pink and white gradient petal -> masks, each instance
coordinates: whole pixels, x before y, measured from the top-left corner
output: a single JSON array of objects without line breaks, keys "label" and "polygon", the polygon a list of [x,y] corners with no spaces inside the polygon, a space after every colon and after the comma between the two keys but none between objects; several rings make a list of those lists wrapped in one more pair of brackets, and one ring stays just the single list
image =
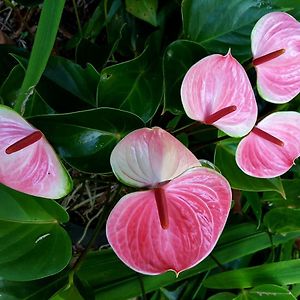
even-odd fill
[{"label": "pink and white gradient petal", "polygon": [[247,174],[254,177],[265,178],[270,178],[282,175],[291,168],[295,160],[300,154],[300,114],[296,112],[277,112],[268,116],[259,123],[258,123],[257,127],[270,134],[284,143],[284,145],[280,146],[265,139],[252,132],[239,143],[236,153],[236,161],[239,167]]},{"label": "pink and white gradient petal", "polygon": [[112,247],[121,260],[131,268],[141,273],[152,275],[164,273],[169,270],[179,273],[199,263],[209,254],[215,245],[227,219],[231,201],[231,189],[226,179],[216,172],[202,167],[192,169],[163,186],[167,201],[169,216],[169,226],[166,230],[161,227],[155,199],[154,190],[133,193],[123,197],[111,212],[107,222],[107,237]]},{"label": "pink and white gradient petal", "polygon": [[208,117],[226,107],[232,106],[236,106],[236,110],[228,114],[212,124],[229,135],[235,137],[240,137],[245,135],[250,132],[256,122],[257,114],[257,106],[254,94],[250,82],[244,69],[233,56],[229,53],[224,56],[217,54],[208,56],[198,62],[191,67],[186,74],[183,80],[181,88],[181,95],[183,106],[187,115],[192,119],[205,123],[205,121]]},{"label": "pink and white gradient petal", "polygon": [[255,66],[257,73],[257,87],[261,97],[270,102],[275,103],[286,103],[295,97],[300,91],[300,67],[300,23],[287,13],[281,12],[272,12],[262,17],[256,24],[251,34],[251,42],[253,57],[255,59],[281,49],[286,50],[283,54],[267,62]]},{"label": "pink and white gradient petal", "polygon": [[120,181],[130,186],[139,187],[149,187],[157,185],[157,184],[174,178],[189,168],[201,165],[197,159],[185,146],[169,133],[158,127],[151,128],[153,129],[145,128],[139,129],[132,132],[123,138],[116,146],[112,152],[110,161],[114,173]]},{"label": "pink and white gradient petal", "polygon": [[11,154],[6,154],[5,150],[11,145],[37,130],[33,127],[14,111],[6,106],[0,105],[0,183],[1,183],[21,192],[36,196],[47,198],[56,199],[63,197],[70,191],[72,187],[71,180],[67,172],[60,162],[52,148],[44,137],[33,144],[23,149]]}]

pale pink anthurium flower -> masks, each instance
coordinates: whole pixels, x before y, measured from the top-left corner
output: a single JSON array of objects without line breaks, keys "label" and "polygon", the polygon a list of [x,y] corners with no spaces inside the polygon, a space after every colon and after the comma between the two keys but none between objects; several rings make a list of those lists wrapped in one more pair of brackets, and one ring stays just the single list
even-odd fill
[{"label": "pale pink anthurium flower", "polygon": [[262,17],[255,25],[251,34],[251,44],[253,56],[253,64],[257,72],[257,85],[258,91],[262,98],[273,103],[284,103],[289,101],[295,97],[300,91],[300,23],[287,13],[281,12],[272,12]]},{"label": "pale pink anthurium flower", "polygon": [[141,191],[128,194],[119,201],[112,211],[107,222],[107,235],[109,243],[122,261],[131,268],[141,273],[152,275],[158,274],[171,270],[177,274],[199,263],[212,251],[222,231],[228,216],[231,200],[231,189],[226,179],[221,175],[212,169],[201,167],[197,159],[188,149],[169,133],[157,127],[151,129],[145,128],[134,131],[121,140],[114,149],[111,155],[111,163],[113,171],[119,180],[130,186],[148,188],[148,190]]},{"label": "pale pink anthurium flower", "polygon": [[69,175],[57,157],[54,151],[41,132],[32,126],[13,110],[3,105],[0,105],[0,183],[21,192],[36,196],[47,198],[57,199],[62,197],[69,193],[72,188],[72,182]]},{"label": "pale pink anthurium flower", "polygon": [[238,146],[236,153],[236,161],[239,167],[248,175],[261,178],[270,178],[282,175],[290,169],[294,163],[295,159],[300,156],[300,112],[277,112],[270,115],[265,118],[257,124],[248,136],[244,137]]},{"label": "pale pink anthurium flower", "polygon": [[257,118],[257,106],[255,98],[250,82],[244,69],[232,55],[229,51],[225,56],[217,54],[210,55],[200,60],[189,69],[183,80],[181,88],[181,96],[184,109],[186,113],[191,119],[196,120],[209,125],[213,125],[224,132],[228,135],[234,137],[240,137],[246,135],[253,127]]}]

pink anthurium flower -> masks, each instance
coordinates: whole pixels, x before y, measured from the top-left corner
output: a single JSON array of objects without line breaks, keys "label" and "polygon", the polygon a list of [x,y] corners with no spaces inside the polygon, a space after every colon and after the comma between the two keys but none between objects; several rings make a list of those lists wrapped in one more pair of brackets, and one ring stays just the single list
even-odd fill
[{"label": "pink anthurium flower", "polygon": [[71,190],[72,186],[71,180],[69,175],[57,157],[54,151],[41,132],[32,126],[13,110],[3,105],[0,105],[0,183],[27,194],[48,198],[57,199],[63,197]]},{"label": "pink anthurium flower", "polygon": [[198,62],[191,67],[186,74],[183,80],[181,88],[181,95],[183,106],[187,115],[192,119],[197,120],[205,124],[213,125],[227,134],[233,137],[240,137],[245,135],[250,132],[256,122],[257,114],[257,106],[254,94],[250,83],[246,73],[242,66],[232,56],[229,51],[225,56],[217,54],[208,56]]},{"label": "pink anthurium flower", "polygon": [[109,243],[122,261],[131,268],[142,273],[152,275],[158,274],[171,270],[178,273],[195,265],[205,258],[213,249],[222,231],[228,216],[231,200],[231,189],[226,179],[214,170],[202,167],[194,155],[170,134],[157,127],[151,129],[145,128],[137,130],[131,133],[118,143],[111,155],[111,162],[114,173],[123,182],[132,186],[148,188],[148,190],[131,193],[123,197],[112,210],[107,222],[107,235]]},{"label": "pink anthurium flower", "polygon": [[268,116],[256,125],[248,136],[244,137],[238,146],[236,153],[236,161],[239,167],[248,175],[261,178],[270,178],[279,176],[288,171],[294,163],[294,161],[300,154],[300,113],[296,112],[277,112]]},{"label": "pink anthurium flower", "polygon": [[271,103],[284,103],[289,101],[295,97],[300,91],[300,23],[287,13],[281,12],[272,12],[262,17],[256,24],[251,34],[251,42],[253,57],[253,63],[257,72],[257,86],[260,96]]}]

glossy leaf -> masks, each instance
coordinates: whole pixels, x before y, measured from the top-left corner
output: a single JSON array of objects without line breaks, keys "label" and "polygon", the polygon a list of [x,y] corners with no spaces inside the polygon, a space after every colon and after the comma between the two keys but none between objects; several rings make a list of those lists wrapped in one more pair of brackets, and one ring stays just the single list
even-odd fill
[{"label": "glossy leaf", "polygon": [[207,54],[204,48],[197,43],[191,41],[185,40],[176,40],[167,47],[164,53],[163,61],[164,89],[164,110],[172,112],[174,114],[180,114],[184,113],[184,111],[181,100],[180,96],[180,92],[181,84],[185,74],[192,65],[202,58]]},{"label": "glossy leaf", "polygon": [[[2,103],[10,107],[14,106],[18,93],[25,75],[24,68],[19,64],[12,69],[10,73],[6,79],[3,83],[0,89],[0,96]],[[36,115],[45,114],[49,114],[54,113],[54,110],[50,107],[36,90],[33,93],[32,97],[29,98],[26,104],[24,115],[26,117]]]},{"label": "glossy leaf", "polygon": [[58,273],[68,264],[71,258],[71,242],[68,235],[59,224],[68,221],[68,216],[64,209],[52,200],[39,198],[23,194],[4,186],[0,185],[0,241],[0,276],[8,280],[25,281],[41,278]]},{"label": "glossy leaf", "polygon": [[282,179],[283,189],[284,187],[286,198],[285,196],[285,200],[280,194],[273,192],[265,192],[263,195],[262,199],[265,201],[271,202],[277,207],[285,207],[300,208],[300,203],[298,199],[300,182],[300,179]]},{"label": "glossy leaf", "polygon": [[29,121],[44,132],[44,133],[63,159],[67,161],[72,166],[84,172],[97,173],[106,173],[111,171],[109,160],[111,152],[114,147],[119,141],[123,137],[131,131],[144,126],[142,120],[133,114],[116,109],[106,108],[101,108],[84,111],[64,114],[34,117]]},{"label": "glossy leaf", "polygon": [[134,15],[134,16],[147,22],[154,26],[158,25],[157,24],[156,9],[157,11],[158,1],[156,0],[147,0],[149,1],[141,0],[127,0],[125,1],[126,5],[126,10],[130,13]]},{"label": "glossy leaf", "polygon": [[78,290],[75,286],[74,284],[68,284],[68,285],[64,287],[52,296],[49,300],[65,300],[69,299],[76,300],[84,300],[84,299],[81,295]]},{"label": "glossy leaf", "polygon": [[[66,195],[72,190],[72,180],[64,167],[61,163],[50,145],[41,132],[38,131],[13,110],[1,104],[0,109],[0,145],[1,151],[0,158],[1,162],[0,173],[0,182],[19,191],[32,195],[48,198],[57,199]],[[30,144],[26,145],[24,139],[29,140],[30,136],[37,133],[41,135],[37,140]],[[21,143],[18,149],[18,143]]]},{"label": "glossy leaf", "polygon": [[65,0],[59,0],[55,2],[51,0],[45,0],[43,6],[36,34],[34,43],[29,61],[28,67],[26,71],[25,77],[20,90],[18,98],[17,98],[15,107],[17,111],[23,113],[25,109],[26,101],[30,96],[33,90],[39,81],[45,68],[54,44],[60,21],[65,2]]},{"label": "glossy leaf", "polygon": [[260,285],[248,291],[243,292],[240,296],[235,298],[235,300],[261,300],[262,298],[265,300],[296,300],[296,299],[291,292],[287,288],[271,284],[267,284],[265,285]]},{"label": "glossy leaf", "polygon": [[23,69],[20,65],[16,65],[15,68],[14,66],[4,82],[2,83],[0,91],[1,102],[4,104],[9,105],[14,105],[18,94],[18,92],[21,86],[24,76],[25,73]]},{"label": "glossy leaf", "polygon": [[250,82],[244,69],[229,52],[224,56],[216,54],[208,56],[198,62],[191,67],[186,74],[182,82],[181,91],[182,104],[186,113],[191,119],[199,121],[203,123],[215,126],[229,135],[235,137],[240,137],[246,135],[253,127],[257,118],[257,106],[255,98]]},{"label": "glossy leaf", "polygon": [[143,128],[135,131],[126,136],[123,140],[119,142],[112,152],[110,161],[114,173],[119,180],[127,185],[137,187],[153,187],[160,183],[173,179],[191,167],[199,166],[200,164],[196,157],[179,141],[166,131],[158,127],[151,128],[153,129]]},{"label": "glossy leaf", "polygon": [[[148,292],[153,291],[159,288],[190,277],[213,268],[217,266],[215,261],[210,258],[206,259],[197,266],[180,274],[179,278],[176,279],[174,274],[170,272],[162,275],[154,276],[142,276],[137,274],[133,271],[124,266],[110,250],[103,250],[99,253],[91,256],[91,260],[88,258],[79,272],[79,276],[91,284],[95,291],[96,300],[108,299],[111,300],[123,300],[143,294],[141,288],[141,281],[142,279],[144,291]],[[271,246],[270,238],[267,233],[257,230],[257,226],[250,224],[239,224],[226,231],[226,229],[213,253],[216,258],[223,264],[252,253],[262,250]],[[298,236],[299,232],[285,235],[273,235],[273,241],[274,245],[284,243]],[[97,272],[100,268],[104,272]],[[226,235],[226,239],[222,238]]]},{"label": "glossy leaf", "polygon": [[218,143],[215,152],[215,164],[220,170],[222,174],[226,177],[230,184],[232,188],[241,190],[246,191],[275,191],[283,195],[285,194],[280,178],[264,179],[260,179],[249,176],[240,170],[235,161],[235,154],[237,143],[233,140],[227,140]]},{"label": "glossy leaf", "polygon": [[224,289],[247,288],[253,287],[262,284],[270,284],[287,285],[296,283],[300,283],[300,267],[300,259],[293,259],[295,260],[284,261],[272,263],[254,267],[246,268],[230,271],[220,273],[209,277],[205,280],[204,285],[209,288]]},{"label": "glossy leaf", "polygon": [[42,279],[31,281],[19,282],[21,281],[14,281],[0,280],[0,294],[4,299],[11,300],[18,300],[22,299],[35,300],[40,300],[44,298],[48,299],[52,295],[66,283],[67,278],[61,277],[57,276],[52,276]]},{"label": "glossy leaf", "polygon": [[[299,41],[300,35],[300,23],[287,13],[277,12],[273,12],[262,17],[256,24],[251,34],[251,44],[255,67],[257,72],[257,88],[262,98],[270,102],[277,103],[284,103],[289,101],[295,97],[300,91],[299,83],[300,77],[300,69],[299,71],[300,57]],[[264,56],[279,50],[284,50],[284,53],[275,58],[256,65],[255,61]]]},{"label": "glossy leaf", "polygon": [[288,232],[299,231],[300,229],[299,221],[300,215],[300,209],[290,208],[274,208],[265,215],[264,219],[264,223],[267,227],[271,233],[279,233],[283,234]]},{"label": "glossy leaf", "polygon": [[251,57],[250,36],[251,31],[256,21],[265,14],[272,11],[273,7],[270,2],[251,0],[236,0],[229,3],[222,0],[198,1],[188,0],[184,0],[182,6],[183,22],[185,37],[197,42],[210,52],[226,54],[231,47],[233,55],[243,62]]},{"label": "glossy leaf", "polygon": [[98,89],[98,107],[112,107],[117,108],[134,113],[142,118],[145,122],[149,121],[156,111],[161,100],[162,94],[162,77],[161,62],[158,56],[156,56],[153,47],[147,46],[143,53],[135,59],[112,66],[106,68],[102,70]]},{"label": "glossy leaf", "polygon": [[228,216],[231,202],[231,190],[225,178],[213,170],[199,167],[189,170],[162,187],[166,199],[169,218],[169,224],[167,228],[162,228],[158,215],[155,192],[152,190],[128,194],[119,201],[112,211],[107,222],[107,236],[110,244],[121,260],[131,268],[141,273],[153,275],[172,270],[178,273],[199,263],[212,251],[223,229]]},{"label": "glossy leaf", "polygon": [[295,159],[300,155],[300,114],[297,112],[290,112],[284,111],[271,114],[258,123],[256,127],[279,140],[282,144],[282,146],[254,132],[243,138],[239,144],[236,151],[236,161],[239,167],[248,175],[261,178],[270,178],[282,175],[290,169],[294,163]]},{"label": "glossy leaf", "polygon": [[237,295],[227,292],[221,292],[223,293],[219,293],[212,296],[207,299],[208,300],[230,300],[235,299],[233,298]]},{"label": "glossy leaf", "polygon": [[[74,96],[87,103],[94,107],[95,107],[97,103],[96,98],[97,86],[100,79],[100,75],[90,63],[84,68],[68,59],[57,56],[53,56],[55,57],[50,57],[44,72],[43,77],[49,80],[57,86],[65,90]],[[25,69],[28,63],[26,59],[22,57],[15,55],[14,56]]]}]

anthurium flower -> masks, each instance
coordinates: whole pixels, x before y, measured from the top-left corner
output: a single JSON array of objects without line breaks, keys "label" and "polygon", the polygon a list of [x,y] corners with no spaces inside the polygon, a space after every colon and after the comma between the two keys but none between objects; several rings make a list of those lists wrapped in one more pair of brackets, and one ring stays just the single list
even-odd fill
[{"label": "anthurium flower", "polygon": [[231,200],[231,189],[226,179],[214,170],[199,166],[199,162],[193,154],[171,135],[157,126],[151,129],[145,128],[134,131],[121,140],[112,152],[111,162],[115,175],[125,183],[132,186],[148,188],[147,190],[132,193],[125,196],[119,201],[112,211],[107,222],[107,235],[109,243],[122,261],[131,268],[141,273],[153,275],[158,274],[171,270],[178,273],[195,265],[205,258],[213,249],[222,231],[228,216]]},{"label": "anthurium flower", "polygon": [[32,126],[13,110],[3,105],[0,105],[0,183],[8,186],[16,190],[29,194],[42,197],[55,199],[63,197],[70,191],[72,186],[70,176],[58,159],[54,151],[41,132]]},{"label": "anthurium flower", "polygon": [[260,96],[271,103],[284,103],[289,101],[295,97],[300,91],[300,23],[287,13],[281,12],[272,12],[262,17],[256,24],[251,34],[251,42],[253,57],[253,63],[257,72],[257,86]]},{"label": "anthurium flower", "polygon": [[236,161],[239,167],[247,174],[251,176],[263,178],[270,178],[282,175],[289,170],[294,163],[294,161],[300,154],[300,113],[296,112],[277,112],[268,116],[256,125],[248,136],[244,137],[238,146],[236,153]]},{"label": "anthurium flower", "polygon": [[225,56],[217,54],[208,56],[198,62],[191,67],[186,74],[183,80],[181,88],[181,95],[183,106],[187,115],[192,119],[209,125],[213,125],[233,137],[240,137],[245,135],[250,132],[256,122],[257,114],[257,106],[254,94],[250,83],[246,73],[242,67],[235,58],[233,58],[229,51]]}]

